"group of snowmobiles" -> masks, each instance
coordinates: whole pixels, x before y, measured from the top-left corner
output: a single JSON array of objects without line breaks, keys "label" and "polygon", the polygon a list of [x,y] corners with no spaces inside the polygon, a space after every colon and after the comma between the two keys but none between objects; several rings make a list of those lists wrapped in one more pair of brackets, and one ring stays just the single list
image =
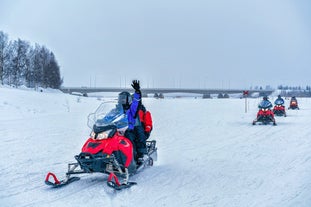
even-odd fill
[{"label": "group of snowmobiles", "polygon": [[[115,102],[104,102],[98,107],[96,111],[88,116],[88,125],[91,129],[90,137],[86,141],[79,154],[74,156],[76,162],[68,164],[68,170],[65,179],[59,180],[55,174],[50,172],[46,176],[45,183],[50,186],[56,188],[64,186],[75,181],[80,180],[80,177],[74,176],[80,174],[102,173],[108,175],[107,180],[107,185],[115,190],[119,190],[131,187],[137,183],[129,180],[130,176],[136,174],[149,166],[153,166],[153,162],[157,160],[157,149],[155,140],[146,141],[147,153],[147,158],[140,162],[135,159],[133,143],[127,138],[124,135],[128,122],[127,117],[122,108],[117,106]],[[259,108],[256,119],[252,123],[254,126],[258,122],[265,125],[270,124],[277,125],[274,116],[282,116],[286,117],[286,113],[283,99],[279,96],[274,103],[275,105],[272,110],[272,104],[265,95],[258,106]],[[297,99],[292,96],[288,109],[299,109]]]},{"label": "group of snowmobiles", "polygon": [[105,102],[100,105],[95,112],[88,116],[88,125],[91,129],[90,139],[89,137],[83,146],[81,151],[78,155],[74,156],[76,162],[68,164],[68,170],[66,174],[66,178],[59,181],[55,174],[50,172],[46,176],[45,183],[50,186],[57,188],[71,183],[80,179],[81,178],[73,175],[81,174],[102,173],[108,175],[107,180],[107,185],[115,190],[119,190],[130,187],[137,183],[129,181],[130,176],[136,174],[149,166],[153,166],[153,162],[157,160],[157,149],[155,140],[146,141],[147,153],[147,159],[143,160],[143,162],[137,162],[134,157],[134,151],[132,142],[127,138],[124,135],[128,121],[124,111],[113,102]]},{"label": "group of snowmobiles", "polygon": [[[258,122],[264,125],[270,124],[271,123],[276,126],[276,121],[274,117],[275,116],[282,116],[287,117],[284,104],[284,100],[282,99],[280,95],[279,95],[277,99],[275,100],[273,109],[271,109],[273,104],[269,101],[267,96],[264,96],[262,101],[260,102],[258,106],[259,110],[257,113],[256,119],[251,123],[255,126]],[[289,105],[288,109],[299,110],[297,98],[293,96],[290,101],[290,105]]]}]

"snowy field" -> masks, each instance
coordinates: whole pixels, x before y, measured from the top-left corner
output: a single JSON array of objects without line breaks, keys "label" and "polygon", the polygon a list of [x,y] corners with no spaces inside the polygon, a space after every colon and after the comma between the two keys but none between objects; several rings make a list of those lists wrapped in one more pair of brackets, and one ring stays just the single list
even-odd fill
[{"label": "snowy field", "polygon": [[[158,160],[154,166],[131,178],[137,185],[117,193],[106,185],[107,176],[102,174],[83,175],[81,180],[59,189],[53,189],[43,183],[48,171],[55,173],[60,179],[64,178],[68,162],[74,161],[74,155],[78,154],[90,131],[86,124],[88,114],[95,111],[103,99],[79,97],[52,91],[38,92],[0,87],[0,135],[1,139],[0,150],[0,207],[6,207],[83,206],[128,207],[161,206],[178,207],[182,206],[233,207],[311,207],[311,99],[298,98],[300,110],[287,110],[287,117],[276,117],[277,126],[252,126],[251,123],[256,116],[259,99],[248,99],[248,112],[245,113],[244,99],[205,99],[183,98],[158,99],[148,98],[142,100],[153,115],[154,127],[151,139],[156,139],[158,144]],[[290,101],[286,100],[286,108]],[[275,97],[270,98],[273,102]]]}]

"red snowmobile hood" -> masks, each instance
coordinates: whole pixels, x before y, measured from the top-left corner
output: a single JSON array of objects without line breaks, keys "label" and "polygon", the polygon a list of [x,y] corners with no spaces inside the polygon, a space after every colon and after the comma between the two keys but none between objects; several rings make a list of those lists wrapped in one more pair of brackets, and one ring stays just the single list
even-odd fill
[{"label": "red snowmobile hood", "polygon": [[131,161],[133,158],[133,146],[130,140],[116,133],[113,137],[107,139],[99,140],[95,140],[91,138],[88,139],[85,143],[82,148],[82,152],[86,153],[95,154],[99,153],[100,152],[110,155],[115,151],[120,151],[124,154],[126,158],[125,167],[127,167],[130,165]]}]

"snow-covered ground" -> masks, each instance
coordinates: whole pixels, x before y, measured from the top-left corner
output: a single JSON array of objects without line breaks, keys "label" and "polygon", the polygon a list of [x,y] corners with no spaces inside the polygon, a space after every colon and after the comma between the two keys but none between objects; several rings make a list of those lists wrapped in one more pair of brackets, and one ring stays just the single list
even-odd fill
[{"label": "snow-covered ground", "polygon": [[0,207],[65,206],[111,206],[115,207],[162,206],[257,207],[311,207],[311,99],[299,98],[300,111],[287,110],[287,117],[276,117],[277,126],[252,126],[251,122],[255,118],[259,99],[248,99],[248,112],[245,113],[245,99],[201,99],[197,98],[161,99],[145,98],[144,103],[153,114],[154,128],[151,139],[156,139],[158,144],[158,160],[154,166],[131,178],[137,185],[117,193],[106,186],[107,176],[99,173],[81,176],[81,180],[59,189],[53,189],[44,184],[46,173],[52,171],[60,178],[64,178],[68,162],[74,161],[74,155],[78,154],[90,131],[87,125],[87,115],[95,110],[103,100],[93,97],[78,97],[54,91],[39,92],[28,90],[20,90],[0,87],[0,135],[1,139],[0,150]]}]

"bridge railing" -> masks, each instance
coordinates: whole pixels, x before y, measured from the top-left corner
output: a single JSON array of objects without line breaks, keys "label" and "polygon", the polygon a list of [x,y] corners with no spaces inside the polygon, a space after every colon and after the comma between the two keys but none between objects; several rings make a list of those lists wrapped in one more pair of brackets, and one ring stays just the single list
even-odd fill
[{"label": "bridge railing", "polygon": [[[199,89],[179,88],[144,88],[140,90],[145,94],[166,93],[187,93],[208,94],[236,94],[240,93],[242,94],[245,89]],[[126,91],[133,92],[135,91],[131,88],[127,88],[107,87],[98,87],[94,88],[82,87],[62,87],[60,90],[65,93],[71,93],[76,92],[84,94],[90,93],[101,92],[119,92]],[[253,93],[258,93],[261,95],[269,95],[275,90],[248,90],[250,94]]]}]

